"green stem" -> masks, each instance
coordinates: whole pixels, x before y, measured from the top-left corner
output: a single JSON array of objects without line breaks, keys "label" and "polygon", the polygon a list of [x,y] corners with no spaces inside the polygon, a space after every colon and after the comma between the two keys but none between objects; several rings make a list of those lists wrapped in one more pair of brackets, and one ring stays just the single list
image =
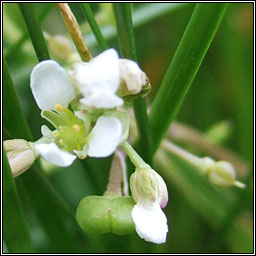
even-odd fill
[{"label": "green stem", "polygon": [[19,6],[24,19],[30,36],[36,53],[39,61],[50,59],[50,56],[45,42],[41,28],[37,18],[36,15],[33,5],[33,3],[19,3]]},{"label": "green stem", "polygon": [[211,43],[223,17],[228,4],[222,3],[198,3],[195,8],[188,25],[173,58],[151,107],[150,120],[150,125],[153,142],[153,152],[156,151],[169,126],[173,120],[185,97],[193,81]]},{"label": "green stem", "polygon": [[10,169],[4,148],[3,150],[3,237],[9,252],[12,253],[32,253],[36,251],[33,248],[31,239],[28,227],[18,193],[12,173]]},{"label": "green stem", "polygon": [[92,10],[89,3],[81,3],[81,8],[83,12],[86,17],[89,24],[94,34],[97,41],[101,48],[101,50],[104,50],[108,48],[107,42],[106,41],[102,34],[102,33],[96,21]]},{"label": "green stem", "polygon": [[137,153],[127,141],[122,145],[122,146],[124,150],[127,154],[129,157],[131,161],[135,166],[135,167],[140,169],[147,168],[152,168],[149,165],[144,162],[144,161]]},{"label": "green stem", "polygon": [[[117,30],[119,43],[121,54],[123,58],[134,59],[132,60],[137,61],[135,41],[134,37],[132,19],[132,12],[130,3],[114,3],[113,5],[116,21]],[[134,101],[134,105],[133,106],[137,125],[139,133],[139,138],[140,138],[138,146],[139,150],[138,150],[142,156],[148,163],[152,163],[152,158],[151,141],[147,111],[147,107],[145,99],[140,97]]]}]

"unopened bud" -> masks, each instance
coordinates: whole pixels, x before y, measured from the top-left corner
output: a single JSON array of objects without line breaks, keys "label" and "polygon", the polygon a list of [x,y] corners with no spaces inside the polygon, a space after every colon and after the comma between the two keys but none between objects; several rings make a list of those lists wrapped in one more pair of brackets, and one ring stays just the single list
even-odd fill
[{"label": "unopened bud", "polygon": [[146,201],[150,201],[154,203],[158,201],[160,205],[163,209],[165,207],[168,201],[168,194],[166,185],[161,176],[152,169],[148,168],[144,168],[146,169],[137,169],[131,176],[130,181],[130,185],[133,197],[136,202],[141,201],[141,202]]},{"label": "unopened bud", "polygon": [[73,48],[71,43],[69,39],[61,35],[57,35],[53,36],[47,35],[47,40],[50,53],[57,59],[63,61],[67,61],[72,56],[73,52]]},{"label": "unopened bud", "polygon": [[223,161],[219,161],[214,164],[210,170],[208,176],[209,180],[213,185],[223,187],[227,187],[235,185],[241,188],[245,187],[246,186],[242,183],[235,180],[236,173],[234,168],[229,162]]},{"label": "unopened bud", "polygon": [[121,96],[124,96],[138,94],[142,89],[145,86],[149,83],[148,79],[145,73],[141,70],[136,62],[126,59],[120,59],[119,62],[120,66],[121,84],[119,92],[120,92]]},{"label": "unopened bud", "polygon": [[36,158],[35,154],[31,148],[30,144],[26,141],[22,139],[16,139],[12,140],[8,140],[4,141],[4,147],[7,153],[7,156],[10,167],[14,177],[15,177],[21,174],[31,167],[30,166],[34,163],[34,162]]}]

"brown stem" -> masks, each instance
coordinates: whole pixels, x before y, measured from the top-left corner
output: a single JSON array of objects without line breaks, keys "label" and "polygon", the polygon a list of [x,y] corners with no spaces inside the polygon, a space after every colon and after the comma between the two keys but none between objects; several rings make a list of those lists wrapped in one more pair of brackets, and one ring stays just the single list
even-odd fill
[{"label": "brown stem", "polygon": [[236,169],[239,176],[244,176],[248,173],[249,167],[247,163],[234,153],[209,141],[201,132],[189,126],[175,122],[171,126],[168,133],[168,137],[173,140],[186,143],[186,145],[190,145],[195,147],[199,149],[203,152],[217,160],[224,160],[228,161],[232,163]]},{"label": "brown stem", "polygon": [[70,8],[67,3],[56,3],[57,8],[59,9],[67,29],[73,40],[80,55],[82,60],[87,62],[92,59],[92,56],[84,41],[80,28],[76,19]]}]

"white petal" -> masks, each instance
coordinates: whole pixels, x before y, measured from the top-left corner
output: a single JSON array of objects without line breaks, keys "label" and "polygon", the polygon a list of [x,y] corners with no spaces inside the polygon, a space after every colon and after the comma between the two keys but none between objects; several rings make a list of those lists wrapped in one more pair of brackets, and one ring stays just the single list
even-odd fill
[{"label": "white petal", "polygon": [[138,203],[139,204],[135,205],[132,211],[132,217],[136,227],[136,231],[141,238],[147,241],[159,244],[164,243],[165,243],[166,239],[166,236],[168,231],[167,220],[165,215],[158,204],[157,203],[153,204],[145,205]]},{"label": "white petal", "polygon": [[105,51],[93,59],[88,63],[81,63],[76,65],[74,71],[72,75],[74,80],[76,81],[77,85],[82,93],[85,97],[98,90],[103,90],[101,89],[109,90],[114,93],[118,89],[120,81],[120,72],[119,68],[118,55],[114,49],[110,49]]},{"label": "white petal", "polygon": [[41,110],[53,110],[56,104],[60,104],[64,107],[67,107],[70,102],[75,96],[75,91],[73,87],[72,83],[65,71],[59,64],[54,61],[50,60],[46,60],[41,62],[35,66],[31,74],[31,79],[30,84],[32,91],[34,97],[38,105]]},{"label": "white petal", "polygon": [[71,165],[76,158],[76,156],[74,155],[59,149],[55,143],[50,143],[48,144],[34,144],[35,148],[39,154],[40,155],[46,160],[51,163],[58,166],[65,167]]},{"label": "white petal", "polygon": [[96,124],[90,134],[89,141],[89,146],[88,155],[91,157],[106,157],[110,155],[114,152],[120,141],[122,133],[122,125],[120,121],[116,118],[112,117],[106,117],[102,116],[97,120]]},{"label": "white petal", "polygon": [[85,105],[86,106],[96,108],[111,108],[123,105],[123,99],[117,96],[113,93],[109,91],[106,91],[100,90],[95,92],[90,96],[85,98],[81,98],[80,103]]},{"label": "white petal", "polygon": [[41,128],[41,132],[44,138],[45,137],[51,139],[55,137],[52,135],[52,131],[45,125],[42,125]]}]

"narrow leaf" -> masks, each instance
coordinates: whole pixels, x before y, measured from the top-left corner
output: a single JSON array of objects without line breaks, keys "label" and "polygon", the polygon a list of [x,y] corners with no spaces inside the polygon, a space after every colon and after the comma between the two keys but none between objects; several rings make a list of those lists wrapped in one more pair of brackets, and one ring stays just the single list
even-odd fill
[{"label": "narrow leaf", "polygon": [[83,12],[93,32],[98,43],[101,48],[101,50],[104,50],[108,48],[105,38],[104,38],[100,29],[96,21],[93,13],[89,3],[82,3],[80,4]]},{"label": "narrow leaf", "polygon": [[34,47],[36,53],[39,61],[50,59],[49,53],[44,39],[40,25],[36,16],[35,9],[34,11],[33,3],[19,3],[19,6],[24,19]]},{"label": "narrow leaf", "polygon": [[153,102],[150,115],[150,124],[153,142],[153,151],[156,151],[170,124],[173,120],[186,94],[189,89],[207,51],[212,41],[225,12],[227,4],[223,3],[198,3],[196,6],[176,52],[163,80],[160,88]]},{"label": "narrow leaf", "polygon": [[[113,5],[116,21],[117,30],[119,43],[121,54],[123,58],[134,59],[132,60],[137,61],[135,41],[134,37],[132,20],[131,5],[130,3],[114,3]],[[146,100],[141,97],[134,100],[134,111],[137,124],[139,132],[140,139],[139,143],[138,150],[144,160],[150,164],[152,160],[151,140],[148,121]]]},{"label": "narrow leaf", "polygon": [[3,237],[7,248],[9,253],[32,253],[36,251],[33,248],[32,243],[24,213],[19,197],[14,180],[12,173],[9,166],[5,151],[3,149]]},{"label": "narrow leaf", "polygon": [[29,128],[27,124],[16,94],[12,79],[11,78],[6,60],[7,59],[3,58],[3,110],[4,108],[3,115],[3,125],[4,129],[8,134],[10,136],[14,138],[22,138],[28,140],[32,140],[32,136],[30,132]]}]

